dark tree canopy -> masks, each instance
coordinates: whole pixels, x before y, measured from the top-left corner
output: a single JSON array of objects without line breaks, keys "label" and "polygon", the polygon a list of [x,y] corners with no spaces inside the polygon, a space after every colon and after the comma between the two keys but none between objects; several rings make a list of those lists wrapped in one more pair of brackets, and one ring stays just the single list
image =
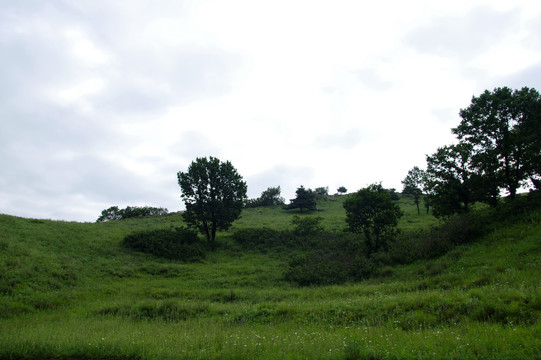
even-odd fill
[{"label": "dark tree canopy", "polygon": [[229,161],[223,162],[213,157],[208,158],[198,158],[189,165],[187,173],[178,172],[177,176],[179,185],[182,191],[182,196],[187,210],[183,214],[184,219],[189,226],[198,230],[206,235],[208,242],[214,242],[217,230],[227,230],[236,219],[240,216],[247,190],[246,184]]},{"label": "dark tree canopy", "polygon": [[97,220],[97,222],[102,222],[114,220],[119,220],[136,217],[141,217],[155,215],[164,215],[168,213],[168,210],[165,208],[159,208],[146,206],[140,207],[135,206],[133,207],[128,205],[125,209],[121,209],[117,206],[113,206],[109,208],[104,210],[103,210],[100,216]]},{"label": "dark tree canopy", "polygon": [[472,155],[471,146],[467,144],[459,144],[440,147],[432,156],[427,156],[426,187],[432,195],[432,205],[435,217],[445,216],[457,213],[469,211],[471,205],[480,198],[477,193],[480,177],[475,174],[471,169],[471,159]]},{"label": "dark tree canopy", "polygon": [[343,186],[340,186],[337,190],[338,193],[343,194],[347,193],[347,188]]},{"label": "dark tree canopy", "polygon": [[303,209],[312,210],[317,210],[316,195],[311,189],[306,189],[301,185],[296,191],[296,198],[290,200],[290,204],[287,207],[287,209],[299,209],[303,213]]},{"label": "dark tree canopy", "polygon": [[329,191],[328,187],[316,187],[314,191],[316,195],[321,196],[327,196],[329,195]]},{"label": "dark tree canopy", "polygon": [[387,241],[395,235],[399,218],[403,215],[399,207],[392,201],[390,191],[383,188],[381,184],[373,184],[349,196],[344,203],[344,207],[346,211],[346,221],[348,226],[348,230],[355,233],[363,234],[366,242],[369,253],[375,252],[386,246]]},{"label": "dark tree canopy", "polygon": [[537,188],[541,172],[541,96],[536,90],[525,87],[520,90],[514,90],[504,87],[495,89],[491,92],[487,90],[478,97],[473,97],[469,107],[460,111],[461,123],[452,130],[461,143],[468,144],[472,150],[471,166],[477,174],[484,178],[485,191],[492,199],[491,203],[495,205],[500,189],[504,189],[508,192],[510,199],[514,199],[518,190],[529,178]]}]

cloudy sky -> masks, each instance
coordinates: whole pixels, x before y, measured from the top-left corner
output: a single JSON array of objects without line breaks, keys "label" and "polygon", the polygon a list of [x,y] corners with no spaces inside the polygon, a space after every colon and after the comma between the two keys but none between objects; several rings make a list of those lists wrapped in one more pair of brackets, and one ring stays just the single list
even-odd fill
[{"label": "cloudy sky", "polygon": [[176,174],[197,157],[212,156],[231,161],[248,184],[248,197],[257,197],[268,187],[281,185],[283,197],[290,200],[298,186],[335,188],[345,185],[351,192],[380,180],[385,187],[401,189],[401,181],[414,165],[425,165],[425,155],[453,141],[450,129],[459,123],[458,110],[468,106],[472,96],[499,86],[541,88],[541,2],[532,0],[410,0],[259,1],[255,0],[117,1],[83,0],[0,0],[0,213],[28,217],[92,222],[109,206],[148,205],[176,211],[183,209]]}]

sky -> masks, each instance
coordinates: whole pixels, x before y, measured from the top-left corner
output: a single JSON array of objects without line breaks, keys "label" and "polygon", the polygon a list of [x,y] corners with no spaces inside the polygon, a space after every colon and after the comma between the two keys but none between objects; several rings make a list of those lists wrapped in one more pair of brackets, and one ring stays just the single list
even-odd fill
[{"label": "sky", "polygon": [[455,141],[450,129],[460,123],[459,110],[468,106],[472,97],[497,87],[541,89],[541,2],[533,0],[433,0],[329,1],[185,0],[165,1],[75,0],[0,0],[0,213],[31,218],[92,222],[109,206],[153,206],[175,211],[184,209],[176,176],[198,157],[213,156],[232,163],[248,184],[248,197],[255,198],[269,187],[281,186],[283,198],[292,199],[298,187],[328,187],[331,194],[342,185],[352,192],[376,182],[401,191],[401,181],[414,166],[424,167],[427,154]]}]

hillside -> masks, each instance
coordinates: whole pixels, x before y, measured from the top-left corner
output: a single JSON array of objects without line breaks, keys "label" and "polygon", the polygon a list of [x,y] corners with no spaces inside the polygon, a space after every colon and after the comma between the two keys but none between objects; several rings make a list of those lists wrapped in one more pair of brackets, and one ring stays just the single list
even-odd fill
[{"label": "hillside", "polygon": [[[38,358],[77,358],[200,359],[303,358],[347,359],[478,359],[540,358],[541,344],[539,272],[541,260],[541,210],[496,225],[493,231],[475,242],[457,247],[442,257],[406,265],[385,268],[378,277],[355,283],[315,287],[296,287],[282,278],[288,264],[287,253],[244,251],[223,233],[219,237],[221,246],[199,263],[181,263],[127,250],[120,244],[124,236],[137,230],[175,227],[182,223],[180,214],[102,223],[76,223],[29,219],[0,215],[0,359]],[[292,214],[279,209],[245,209],[232,230],[249,227],[287,228]],[[325,228],[340,229],[343,225],[342,199],[318,203]],[[404,229],[425,227],[436,222],[430,215],[417,215],[408,197],[399,201],[406,214],[399,225]]]}]

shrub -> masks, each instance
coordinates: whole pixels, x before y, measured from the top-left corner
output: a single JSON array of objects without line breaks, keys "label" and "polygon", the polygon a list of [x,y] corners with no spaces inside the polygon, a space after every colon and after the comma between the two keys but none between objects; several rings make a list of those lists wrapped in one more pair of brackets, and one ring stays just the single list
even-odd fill
[{"label": "shrub", "polygon": [[345,282],[358,280],[366,278],[373,274],[376,268],[375,262],[365,256],[366,250],[357,237],[349,233],[320,233],[313,241],[314,249],[311,251],[292,259],[289,263],[288,268],[284,275],[285,280],[292,282],[300,286],[339,284]]},{"label": "shrub", "polygon": [[237,230],[232,234],[232,238],[241,245],[246,248],[250,248],[267,249],[280,246],[293,246],[293,238],[291,232],[278,230],[266,227],[262,227],[260,228],[246,228]]},{"label": "shrub", "polygon": [[199,239],[196,232],[182,227],[171,230],[169,229],[160,229],[149,231],[136,232],[125,237],[123,241],[123,245],[131,249],[170,259],[186,261],[195,261],[204,258],[205,254],[205,246]]},{"label": "shrub", "polygon": [[291,224],[295,227],[293,231],[295,235],[302,236],[311,236],[324,232],[324,227],[320,223],[323,218],[319,216],[304,216],[302,217],[298,215],[294,215],[291,220]]}]

